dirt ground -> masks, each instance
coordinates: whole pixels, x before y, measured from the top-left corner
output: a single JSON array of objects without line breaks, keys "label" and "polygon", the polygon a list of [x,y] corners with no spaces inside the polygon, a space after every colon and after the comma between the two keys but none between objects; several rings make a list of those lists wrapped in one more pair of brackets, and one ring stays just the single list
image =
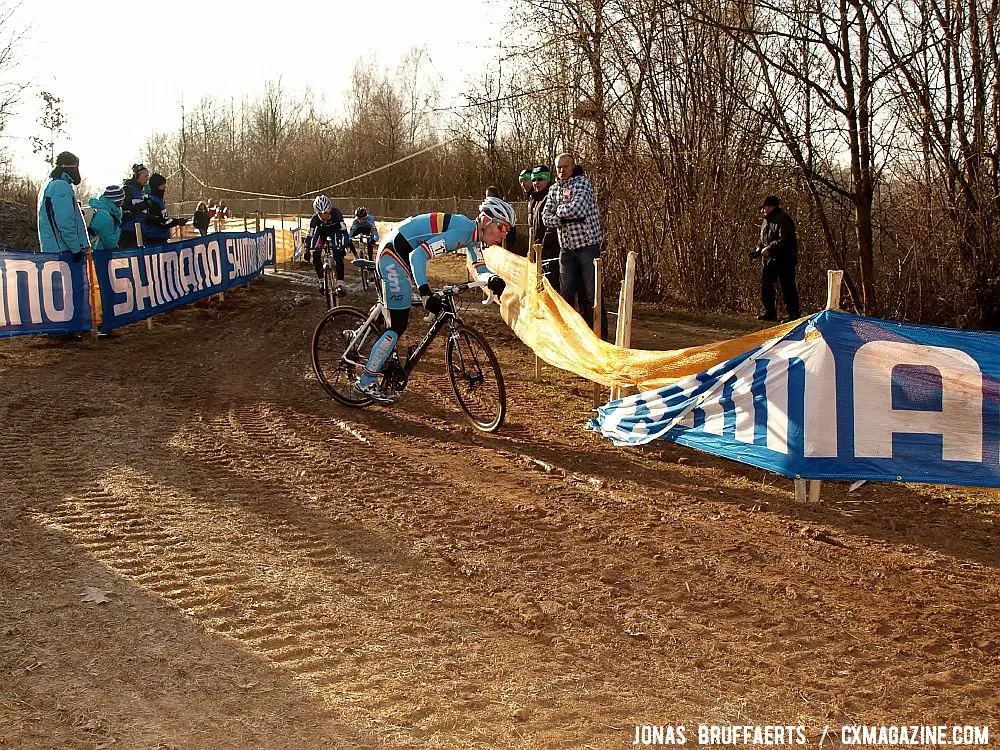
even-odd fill
[{"label": "dirt ground", "polygon": [[[498,435],[479,434],[464,423],[440,367],[444,347],[436,343],[399,404],[354,411],[328,400],[311,373],[306,349],[323,303],[303,270],[268,277],[219,301],[180,310],[125,330],[118,340],[64,344],[38,338],[0,342],[0,747],[169,749],[280,748],[620,748],[631,746],[636,724],[806,724],[813,747],[823,727],[857,723],[990,724],[996,745],[1000,667],[1000,492],[945,487],[824,484],[822,505],[795,503],[790,480],[666,443],[638,449],[620,449],[584,430],[592,388],[579,378],[545,367],[541,385],[533,382],[534,358],[492,310],[472,303],[466,318],[489,336],[503,364],[509,397],[508,422]],[[634,345],[664,349],[736,336],[746,323],[642,309],[637,315]]]}]

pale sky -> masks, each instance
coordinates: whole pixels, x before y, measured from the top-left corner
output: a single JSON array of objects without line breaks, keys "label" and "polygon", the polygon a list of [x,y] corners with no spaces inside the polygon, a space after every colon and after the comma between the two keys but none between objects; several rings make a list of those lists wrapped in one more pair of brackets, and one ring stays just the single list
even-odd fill
[{"label": "pale sky", "polygon": [[23,94],[19,115],[10,120],[0,142],[14,157],[16,168],[40,179],[49,171],[39,155],[32,154],[28,136],[46,134],[37,121],[44,108],[38,93],[46,90],[60,98],[67,122],[54,151],[71,150],[81,159],[81,174],[93,188],[121,182],[133,162],[139,161],[144,141],[151,133],[180,130],[182,100],[191,109],[204,95],[223,100],[261,93],[266,81],[280,79],[285,90],[302,93],[308,86],[324,114],[337,112],[356,58],[376,53],[380,64],[392,70],[412,46],[426,46],[433,66],[427,69],[440,90],[443,106],[463,102],[459,95],[499,53],[497,46],[503,34],[506,0],[367,0],[357,3],[304,0],[185,0],[130,2],[67,0],[23,0],[8,26],[27,30],[15,54],[17,67],[3,75],[32,84]]}]

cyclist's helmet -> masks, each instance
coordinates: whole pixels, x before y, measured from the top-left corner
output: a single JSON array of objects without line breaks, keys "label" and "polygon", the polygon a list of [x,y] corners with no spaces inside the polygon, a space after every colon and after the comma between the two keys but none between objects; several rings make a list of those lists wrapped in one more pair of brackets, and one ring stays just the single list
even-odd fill
[{"label": "cyclist's helmet", "polygon": [[364,219],[367,217],[368,213],[365,207],[358,207],[355,212],[355,217],[360,220],[360,219]]},{"label": "cyclist's helmet", "polygon": [[505,201],[496,197],[487,197],[479,207],[480,216],[484,216],[512,228],[516,221],[516,217],[513,207]]},{"label": "cyclist's helmet", "polygon": [[320,195],[313,201],[313,206],[315,213],[320,214],[326,211],[332,210],[333,206],[332,202],[326,195]]}]

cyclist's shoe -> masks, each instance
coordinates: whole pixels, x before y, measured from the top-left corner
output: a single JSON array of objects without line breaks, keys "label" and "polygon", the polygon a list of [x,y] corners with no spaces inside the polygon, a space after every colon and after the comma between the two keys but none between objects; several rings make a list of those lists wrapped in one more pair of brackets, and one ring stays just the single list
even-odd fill
[{"label": "cyclist's shoe", "polygon": [[359,393],[381,404],[390,404],[396,399],[383,391],[376,382],[366,384],[362,384],[359,379],[354,385],[354,390]]},{"label": "cyclist's shoe", "polygon": [[345,285],[343,281],[338,281],[336,288],[336,294],[339,296],[344,296],[348,293]]},{"label": "cyclist's shoe", "polygon": [[308,263],[311,262],[312,257],[311,256],[311,250],[307,248],[307,249],[304,250],[304,262]]}]

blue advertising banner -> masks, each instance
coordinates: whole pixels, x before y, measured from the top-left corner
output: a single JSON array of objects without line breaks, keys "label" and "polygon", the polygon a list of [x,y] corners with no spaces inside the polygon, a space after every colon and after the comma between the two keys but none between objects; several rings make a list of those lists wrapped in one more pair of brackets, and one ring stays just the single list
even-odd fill
[{"label": "blue advertising banner", "polygon": [[94,252],[95,271],[101,294],[102,321],[99,330],[108,331],[224,291],[234,286],[246,283],[260,275],[264,266],[275,262],[275,234],[273,228],[256,233],[219,233],[166,245]]},{"label": "blue advertising banner", "polygon": [[87,332],[91,327],[90,291],[84,258],[75,261],[69,252],[57,254],[2,249],[0,253],[0,337],[31,334]]},{"label": "blue advertising banner", "polygon": [[902,324],[827,310],[804,321],[790,333],[705,372],[681,380],[671,386],[618,400],[600,408],[589,426],[619,444],[638,445],[662,438],[795,478],[923,482],[1000,487],[1000,334]]}]

